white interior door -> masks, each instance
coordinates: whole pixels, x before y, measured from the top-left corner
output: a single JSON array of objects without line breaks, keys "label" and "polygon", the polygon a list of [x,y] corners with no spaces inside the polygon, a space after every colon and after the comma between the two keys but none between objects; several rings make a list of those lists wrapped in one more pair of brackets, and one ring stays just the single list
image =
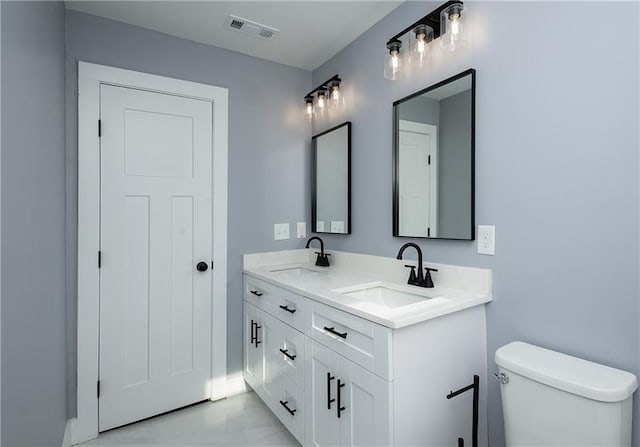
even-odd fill
[{"label": "white interior door", "polygon": [[[102,127],[101,148],[101,240],[102,264],[100,270],[99,430],[102,431],[210,398],[211,340],[212,178],[212,102],[102,84],[100,110]],[[195,265],[203,261],[208,269],[200,272]]]},{"label": "white interior door", "polygon": [[432,237],[437,236],[437,127],[430,125],[405,121],[400,121],[399,146],[399,227],[401,236]]}]

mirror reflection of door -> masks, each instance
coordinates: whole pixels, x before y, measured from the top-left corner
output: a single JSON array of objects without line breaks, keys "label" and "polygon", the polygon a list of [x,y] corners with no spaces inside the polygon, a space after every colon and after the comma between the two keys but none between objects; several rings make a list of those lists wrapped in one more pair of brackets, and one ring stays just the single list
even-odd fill
[{"label": "mirror reflection of door", "polygon": [[399,198],[400,228],[401,234],[419,237],[437,237],[437,168],[437,158],[438,146],[437,126],[404,120],[399,121]]}]

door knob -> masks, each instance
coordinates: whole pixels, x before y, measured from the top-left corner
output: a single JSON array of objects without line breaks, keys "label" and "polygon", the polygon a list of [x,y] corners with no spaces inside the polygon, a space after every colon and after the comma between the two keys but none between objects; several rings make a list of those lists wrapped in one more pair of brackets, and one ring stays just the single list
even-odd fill
[{"label": "door knob", "polygon": [[200,272],[204,272],[208,270],[208,265],[206,262],[202,261],[197,264],[196,269]]}]

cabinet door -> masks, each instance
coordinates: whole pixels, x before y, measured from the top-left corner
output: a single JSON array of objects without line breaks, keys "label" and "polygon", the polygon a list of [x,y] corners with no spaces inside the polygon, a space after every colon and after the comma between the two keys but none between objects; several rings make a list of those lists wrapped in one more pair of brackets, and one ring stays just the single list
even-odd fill
[{"label": "cabinet door", "polygon": [[262,348],[260,343],[256,339],[256,333],[259,329],[260,325],[260,319],[259,310],[254,306],[245,301],[244,304],[244,330],[243,375],[246,382],[256,391],[262,386],[263,378]]},{"label": "cabinet door", "polygon": [[344,409],[341,413],[340,423],[341,441],[341,446],[387,446],[392,444],[391,432],[393,424],[391,408],[391,383],[380,378],[352,362],[344,359],[345,364],[344,368],[348,370],[349,374],[344,386],[339,390],[341,405]]},{"label": "cabinet door", "polygon": [[337,379],[347,377],[343,370],[343,359],[337,354],[321,345],[308,339],[305,351],[306,359],[306,375],[305,386],[306,420],[305,429],[306,445],[319,446],[336,446],[341,444],[340,425],[340,420],[337,416]]},{"label": "cabinet door", "polygon": [[264,311],[260,311],[260,325],[257,335],[259,339],[263,361],[264,372],[262,385],[263,397],[267,404],[273,408],[277,408],[280,391],[281,374],[280,372],[279,331],[279,326],[283,324]]}]

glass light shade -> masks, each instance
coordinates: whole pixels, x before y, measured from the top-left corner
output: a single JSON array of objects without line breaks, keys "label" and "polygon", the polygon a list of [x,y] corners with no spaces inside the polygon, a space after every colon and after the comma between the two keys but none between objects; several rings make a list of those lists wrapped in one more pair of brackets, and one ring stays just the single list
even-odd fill
[{"label": "glass light shade", "polygon": [[305,98],[305,106],[304,110],[305,114],[306,117],[311,119],[313,116],[314,110],[313,103],[313,99],[311,98]]},{"label": "glass light shade", "polygon": [[440,44],[442,48],[448,51],[454,51],[467,45],[464,33],[463,5],[459,3],[456,3],[445,9],[441,13],[441,29]]},{"label": "glass light shade", "polygon": [[385,78],[392,80],[397,79],[400,73],[402,68],[403,62],[402,42],[399,40],[390,41],[387,45],[387,57],[385,61],[385,65],[384,74]]},{"label": "glass light shade", "polygon": [[340,87],[338,83],[334,83],[331,87],[331,91],[330,95],[331,101],[335,104],[339,104],[341,96]]},{"label": "glass light shade", "polygon": [[316,104],[317,108],[321,110],[325,108],[327,104],[326,97],[326,92],[324,91],[319,91],[317,94]]},{"label": "glass light shade", "polygon": [[410,61],[412,65],[422,67],[428,64],[431,54],[431,46],[430,44],[433,39],[433,29],[426,25],[419,25],[411,32],[410,41],[411,52],[410,55]]},{"label": "glass light shade", "polygon": [[319,90],[316,94],[314,106],[314,117],[323,117],[328,108],[327,94],[326,90]]}]

